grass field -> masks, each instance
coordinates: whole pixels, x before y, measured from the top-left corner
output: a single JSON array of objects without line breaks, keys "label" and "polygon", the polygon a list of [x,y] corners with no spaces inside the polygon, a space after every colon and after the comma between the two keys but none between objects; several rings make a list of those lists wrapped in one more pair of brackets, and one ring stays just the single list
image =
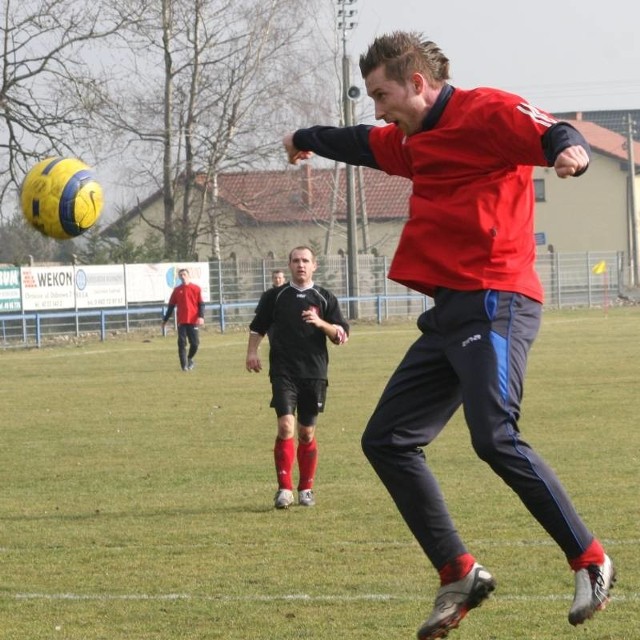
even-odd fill
[{"label": "grass field", "polygon": [[[65,347],[0,352],[2,436],[0,450],[0,639],[5,640],[187,639],[262,640],[409,640],[430,609],[438,581],[359,449],[360,433],[389,374],[416,333],[413,324],[382,326],[356,323],[348,346],[331,349],[331,386],[318,431],[320,462],[316,486],[317,507],[273,510],[274,477],[272,451],[275,428],[267,374],[249,375],[244,368],[247,334],[204,332],[196,370],[185,374],[178,369],[175,337],[132,335]],[[429,461],[440,479],[456,523],[470,549],[496,576],[499,588],[485,605],[468,616],[451,638],[481,640],[637,640],[640,636],[640,506],[638,485],[640,448],[640,308],[545,313],[542,331],[531,355],[520,429],[555,468],[590,526],[605,543],[619,570],[619,581],[608,609],[582,628],[574,629],[566,621],[574,581],[561,554],[506,487],[473,455],[464,423],[458,415],[429,450]]]}]

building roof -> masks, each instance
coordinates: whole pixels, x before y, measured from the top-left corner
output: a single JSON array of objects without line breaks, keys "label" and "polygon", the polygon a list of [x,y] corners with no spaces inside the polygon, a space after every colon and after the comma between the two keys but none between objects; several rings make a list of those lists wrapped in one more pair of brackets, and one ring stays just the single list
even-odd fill
[{"label": "building roof", "polygon": [[[282,223],[320,221],[329,221],[333,212],[335,221],[346,221],[347,205],[345,195],[346,171],[344,167],[334,168],[316,168],[305,162],[301,167],[279,171],[228,173],[218,176],[219,196],[251,220],[258,222]],[[379,171],[364,167],[353,169],[355,205],[359,212],[363,204],[369,219],[382,220],[405,219],[408,209],[407,203],[413,186],[409,180],[395,176],[390,176]]]},{"label": "building roof", "polygon": [[[618,159],[625,163],[628,163],[627,138],[621,134],[601,126],[594,122],[581,119],[575,120],[566,120],[582,133],[591,146],[593,151]],[[640,142],[633,142],[634,161],[636,172],[640,171]]]},{"label": "building roof", "polygon": [[[293,168],[282,171],[228,173],[219,175],[219,191],[222,198],[255,222],[285,223],[290,222],[329,221],[333,209],[337,221],[346,221],[345,180],[346,172],[342,164],[339,170],[314,168],[311,164],[305,163],[297,169]],[[361,200],[360,184],[364,185],[364,202],[369,220],[403,220],[407,214],[412,185],[408,179],[388,175],[373,169],[364,167],[354,170],[356,189],[356,210],[360,212]],[[582,133],[596,153],[603,154],[623,162],[627,162],[626,137],[590,121],[577,119],[567,121]],[[640,171],[640,143],[634,141],[634,161]],[[334,190],[336,178],[339,182],[338,189]]]},{"label": "building roof", "polygon": [[632,127],[633,136],[636,141],[640,141],[640,130],[637,125],[640,121],[640,109],[633,110],[605,110],[589,111],[555,112],[553,115],[560,120],[580,120],[593,122],[612,131],[616,132],[624,136],[628,135],[630,122],[635,123],[635,127]]}]

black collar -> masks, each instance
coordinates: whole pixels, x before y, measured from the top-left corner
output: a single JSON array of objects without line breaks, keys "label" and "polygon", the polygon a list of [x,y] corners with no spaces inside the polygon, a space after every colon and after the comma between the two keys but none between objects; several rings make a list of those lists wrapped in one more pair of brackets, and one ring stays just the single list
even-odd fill
[{"label": "black collar", "polygon": [[444,84],[440,93],[434,104],[431,108],[423,121],[422,127],[422,131],[433,129],[439,120],[447,104],[454,92],[455,88],[448,84]]}]

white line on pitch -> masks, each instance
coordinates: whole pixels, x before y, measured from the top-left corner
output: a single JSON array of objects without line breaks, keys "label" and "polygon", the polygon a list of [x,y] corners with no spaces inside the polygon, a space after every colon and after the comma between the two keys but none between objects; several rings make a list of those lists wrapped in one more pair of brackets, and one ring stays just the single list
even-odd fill
[{"label": "white line on pitch", "polygon": [[[413,595],[399,596],[390,594],[332,595],[288,594],[270,596],[262,595],[256,595],[239,596],[226,595],[211,596],[180,593],[158,594],[90,594],[56,593],[52,594],[40,593],[16,593],[8,598],[19,600],[84,601],[171,601],[186,600],[220,602],[265,602],[288,601],[323,602],[396,601],[421,601],[429,598]],[[515,595],[506,594],[491,596],[495,600],[532,602],[569,601],[574,597],[570,594],[560,595],[555,594],[547,595]],[[631,601],[635,602],[640,600],[640,593],[631,593],[620,595],[612,595],[611,600],[616,601]]]},{"label": "white line on pitch", "polygon": [[[103,549],[107,551],[119,551],[125,549],[196,549],[219,548],[229,549],[238,548],[261,548],[271,546],[282,546],[280,541],[238,541],[234,542],[224,541],[212,541],[205,543],[184,544],[174,543],[147,545],[111,545]],[[493,547],[508,548],[543,547],[550,547],[556,544],[552,539],[509,541],[483,539],[470,541],[467,545],[479,548]],[[414,540],[402,541],[346,540],[337,540],[327,544],[332,547],[381,547],[397,549],[402,548],[413,548],[418,545]],[[51,548],[45,546],[36,547],[17,547],[0,546],[0,553],[31,553],[45,550],[53,552],[68,550],[59,546]],[[607,547],[617,547],[640,546],[640,539],[605,539],[600,540]],[[77,545],[72,548],[77,551],[85,549],[96,550],[96,545]]]}]

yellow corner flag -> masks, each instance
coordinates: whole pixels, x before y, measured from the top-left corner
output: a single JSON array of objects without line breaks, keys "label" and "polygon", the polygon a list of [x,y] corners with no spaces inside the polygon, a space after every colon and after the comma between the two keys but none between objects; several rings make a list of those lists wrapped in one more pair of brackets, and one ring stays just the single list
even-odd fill
[{"label": "yellow corner flag", "polygon": [[607,266],[606,261],[602,260],[594,265],[592,269],[592,273],[598,275],[599,275],[603,274],[607,272]]}]

